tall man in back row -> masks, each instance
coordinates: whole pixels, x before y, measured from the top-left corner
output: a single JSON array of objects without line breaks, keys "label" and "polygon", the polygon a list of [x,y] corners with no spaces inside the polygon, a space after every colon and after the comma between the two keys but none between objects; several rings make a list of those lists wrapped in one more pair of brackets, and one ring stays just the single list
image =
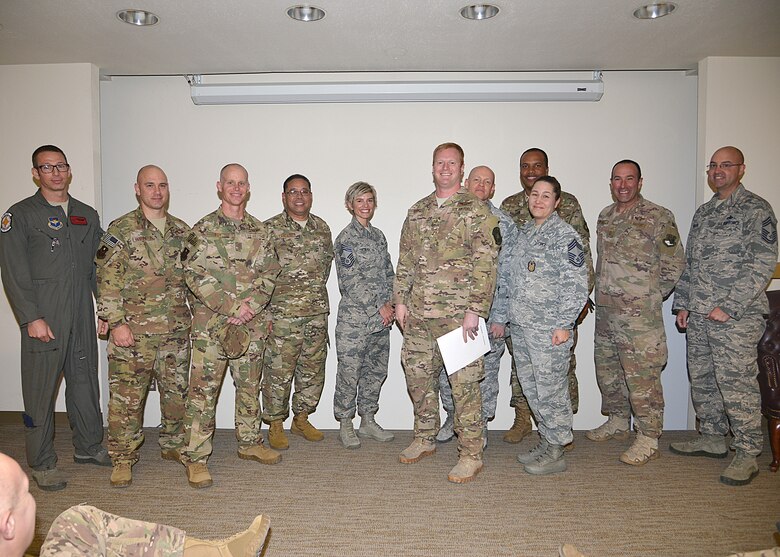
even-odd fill
[{"label": "tall man in back row", "polygon": [[[528,197],[536,180],[540,177],[549,175],[548,155],[541,149],[536,147],[525,150],[520,158],[520,180],[523,190],[510,196],[503,201],[500,208],[511,217],[519,228],[531,219],[528,204]],[[557,211],[560,217],[579,233],[585,254],[588,273],[588,292],[593,291],[595,280],[590,245],[590,233],[580,205],[575,196],[562,190],[559,204]],[[510,404],[515,410],[515,419],[511,428],[504,436],[503,441],[510,443],[518,443],[532,431],[531,412],[523,393],[515,371],[514,358],[510,380],[512,393]],[[579,401],[575,350],[577,342],[577,325],[584,319],[586,312],[585,307],[573,330],[573,337],[568,374],[572,412],[577,413]],[[512,352],[511,340],[507,329],[505,341],[508,348]]]},{"label": "tall man in back row", "polygon": [[95,319],[92,296],[96,288],[94,257],[102,234],[98,215],[94,209],[70,196],[71,168],[63,151],[54,145],[43,145],[32,154],[32,176],[39,188],[35,194],[12,206],[2,217],[0,228],[0,267],[6,294],[21,329],[21,374],[27,459],[33,478],[41,489],[51,491],[66,488],[67,478],[56,466],[57,458],[54,448],[54,407],[60,378],[64,373],[66,410],[73,434],[74,460],[78,463],[89,463],[111,466],[107,450],[101,446],[103,431],[99,397]]},{"label": "tall man in back row", "polygon": [[[464,342],[476,338],[480,316],[487,319],[495,288],[497,255],[501,241],[498,220],[480,200],[461,186],[464,170],[463,149],[455,143],[445,143],[434,149],[432,171],[435,191],[411,207],[402,228],[394,293],[397,321],[403,330],[404,340],[401,357],[415,414],[414,441],[400,453],[400,463],[412,464],[436,452],[435,436],[439,427],[439,376],[443,363],[436,339],[462,325]],[[464,483],[473,480],[482,468],[483,434],[482,403],[479,383],[484,374],[483,357],[450,375],[455,412],[454,428],[459,440],[459,460],[448,476],[449,482]]]}]

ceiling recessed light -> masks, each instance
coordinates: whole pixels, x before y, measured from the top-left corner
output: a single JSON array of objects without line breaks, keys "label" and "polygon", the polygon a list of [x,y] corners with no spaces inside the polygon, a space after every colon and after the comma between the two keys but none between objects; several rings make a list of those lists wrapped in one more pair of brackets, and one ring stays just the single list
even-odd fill
[{"label": "ceiling recessed light", "polygon": [[315,6],[301,5],[290,7],[287,11],[287,15],[294,20],[307,22],[312,21],[317,21],[323,19],[325,16],[325,11]]},{"label": "ceiling recessed light", "polygon": [[634,17],[640,19],[656,19],[670,14],[677,8],[676,4],[669,2],[664,3],[659,3],[649,4],[636,9],[633,13]]},{"label": "ceiling recessed light", "polygon": [[499,8],[493,5],[487,4],[476,4],[464,7],[460,11],[461,16],[467,19],[474,20],[482,20],[491,18],[498,14]]},{"label": "ceiling recessed light", "polygon": [[117,12],[117,18],[126,23],[138,26],[148,26],[155,25],[159,20],[158,16],[153,13],[144,10],[128,9]]}]

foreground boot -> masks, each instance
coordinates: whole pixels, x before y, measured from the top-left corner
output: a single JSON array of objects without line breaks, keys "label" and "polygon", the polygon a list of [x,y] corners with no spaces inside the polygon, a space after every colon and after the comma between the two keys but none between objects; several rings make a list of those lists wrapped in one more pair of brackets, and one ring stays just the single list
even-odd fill
[{"label": "foreground boot", "polygon": [[690,441],[671,443],[669,447],[671,452],[684,456],[701,456],[711,458],[725,458],[729,452],[725,436],[717,435],[702,434]]},{"label": "foreground boot", "polygon": [[747,485],[758,475],[759,471],[755,456],[749,455],[738,448],[736,454],[732,461],[726,469],[720,474],[720,481],[727,485],[738,486]]},{"label": "foreground boot", "polygon": [[547,449],[536,457],[532,462],[524,465],[524,468],[527,473],[535,475],[545,475],[563,472],[568,468],[564,456],[564,451],[563,446],[548,444]]},{"label": "foreground boot", "polygon": [[470,482],[476,479],[477,474],[482,470],[483,466],[482,460],[466,456],[461,456],[456,466],[449,472],[448,481],[461,484]]},{"label": "foreground boot", "polygon": [[629,419],[622,417],[610,415],[606,422],[594,429],[587,431],[585,435],[589,440],[600,442],[612,439],[625,440],[629,438]]},{"label": "foreground boot", "polygon": [[570,544],[564,544],[559,547],[559,557],[588,557],[584,553],[580,552],[576,547]]},{"label": "foreground boot", "polygon": [[186,471],[189,485],[194,488],[206,488],[214,484],[206,462],[194,462],[186,465]]},{"label": "foreground boot", "polygon": [[378,424],[376,422],[373,414],[367,414],[361,417],[361,424],[357,432],[359,436],[369,438],[379,442],[389,442],[394,440],[394,434],[386,431]]},{"label": "foreground boot", "polygon": [[638,432],[637,435],[631,447],[619,456],[620,461],[629,465],[640,466],[645,464],[651,460],[659,458],[660,454],[658,448],[658,439],[645,436]]},{"label": "foreground boot", "polygon": [[454,420],[452,414],[448,413],[447,417],[444,423],[441,427],[437,433],[436,437],[436,441],[443,443],[450,441],[454,436]]},{"label": "foreground boot", "polygon": [[355,432],[352,418],[342,418],[340,421],[340,425],[339,438],[343,446],[348,449],[356,449],[361,447],[361,443]]},{"label": "foreground boot", "polygon": [[272,465],[281,461],[282,457],[278,452],[270,448],[265,447],[261,440],[258,444],[238,449],[238,458],[246,460],[253,460],[263,464]]},{"label": "foreground boot", "polygon": [[306,440],[314,442],[323,440],[324,434],[313,426],[308,420],[308,414],[302,413],[294,416],[290,432],[305,438]]},{"label": "foreground boot", "polygon": [[246,530],[226,539],[215,541],[203,540],[186,536],[184,544],[183,557],[260,557],[268,532],[270,524],[270,518],[259,514],[254,520],[251,526]]},{"label": "foreground boot", "polygon": [[132,465],[128,462],[122,462],[114,464],[110,480],[110,485],[113,487],[127,487],[131,485],[132,481]]},{"label": "foreground boot", "polygon": [[39,488],[44,491],[56,491],[64,489],[67,485],[67,476],[56,468],[46,470],[32,471],[32,476]]},{"label": "foreground boot", "polygon": [[400,453],[399,458],[399,462],[406,464],[413,464],[428,456],[432,456],[436,451],[436,446],[434,442],[429,441],[416,438],[409,446]]},{"label": "foreground boot", "polygon": [[545,439],[541,438],[539,442],[530,452],[518,454],[517,459],[521,464],[528,464],[532,462],[543,453],[548,449],[548,443]]},{"label": "foreground boot", "polygon": [[532,432],[532,427],[530,413],[526,413],[525,409],[515,407],[515,419],[513,424],[509,430],[503,435],[503,441],[508,443],[515,444],[519,443]]},{"label": "foreground boot", "polygon": [[288,440],[283,428],[283,420],[277,420],[270,423],[268,435],[268,441],[271,448],[278,450],[286,450],[289,446]]}]

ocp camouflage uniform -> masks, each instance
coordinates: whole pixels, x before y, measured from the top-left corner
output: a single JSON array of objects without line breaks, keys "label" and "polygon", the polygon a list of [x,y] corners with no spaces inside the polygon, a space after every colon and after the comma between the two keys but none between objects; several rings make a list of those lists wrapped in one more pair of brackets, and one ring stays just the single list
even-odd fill
[{"label": "ocp camouflage uniform", "polygon": [[[188,239],[189,253],[184,265],[187,284],[194,295],[192,335],[192,365],[187,404],[187,445],[184,462],[206,461],[211,453],[218,393],[228,364],[235,384],[235,426],[239,449],[262,444],[259,395],[262,364],[267,326],[262,312],[270,299],[280,268],[268,228],[260,221],[246,212],[241,222],[226,217],[221,208],[198,221]],[[229,317],[237,317],[244,299],[257,316],[246,325],[251,340],[247,352],[239,358],[229,359],[218,339]]]},{"label": "ocp camouflage uniform", "polygon": [[328,322],[329,304],[326,286],[333,257],[333,248],[330,229],[323,219],[311,214],[304,228],[286,213],[282,212],[265,222],[272,236],[279,259],[281,270],[269,307],[273,328],[268,340],[264,362],[263,395],[263,418],[267,423],[286,419],[289,413],[289,401],[293,378],[295,379],[295,391],[292,398],[292,410],[294,415],[313,413],[318,405],[324,385],[328,338]]},{"label": "ocp camouflage uniform", "polygon": [[186,533],[182,530],[170,526],[126,518],[111,514],[89,505],[75,505],[63,512],[53,521],[40,552],[41,557],[82,557],[87,555],[95,557],[138,556],[152,555],[156,556],[175,557],[183,555]]},{"label": "ocp camouflage uniform", "polygon": [[[467,311],[484,317],[488,315],[495,287],[497,253],[501,242],[498,220],[482,202],[462,187],[438,208],[435,192],[422,199],[410,208],[401,232],[398,267],[394,287],[394,303],[407,305],[408,311],[404,331],[404,340],[401,357],[415,414],[415,438],[432,443],[439,428],[439,374],[444,364],[435,339],[461,326]],[[478,383],[484,375],[483,358],[479,359],[450,376],[454,405],[454,429],[459,436],[459,455],[481,459],[483,426],[481,393]]]},{"label": "ocp camouflage uniform", "polygon": [[572,441],[572,407],[567,391],[567,374],[572,338],[557,346],[552,345],[553,332],[557,329],[573,330],[575,322],[587,299],[588,293],[588,278],[587,259],[578,233],[554,212],[538,228],[533,220],[521,227],[515,243],[506,246],[501,255],[502,261],[499,279],[499,295],[494,312],[494,319],[500,323],[509,322],[518,378],[537,423],[539,431],[543,438],[553,445],[566,445]]},{"label": "ocp camouflage uniform", "polygon": [[[740,184],[731,196],[719,203],[717,196],[698,208],[693,218],[686,251],[687,266],[675,290],[674,311],[687,310],[689,314],[687,333],[687,353],[692,399],[702,434],[726,436],[731,428],[734,436],[732,448],[741,450],[750,455],[758,455],[762,449],[760,394],[757,379],[757,344],[765,329],[765,316],[770,312],[764,291],[773,273],[777,260],[777,221],[769,203]],[[717,306],[731,317],[724,323],[707,320],[707,315]]]},{"label": "ocp camouflage uniform", "polygon": [[167,214],[164,235],[146,218],[140,207],[112,222],[102,239],[96,255],[98,294],[98,314],[113,330],[122,325],[128,325],[134,337],[135,346],[119,347],[111,341],[108,345],[110,400],[108,410],[108,450],[114,464],[138,462],[140,445],[144,442],[143,425],[144,406],[151,381],[155,379],[159,387],[162,426],[159,435],[159,445],[163,451],[181,451],[184,444],[184,419],[190,360],[189,333],[191,322],[182,258],[190,228],[185,222]]},{"label": "ocp camouflage uniform", "polygon": [[338,364],[334,397],[334,414],[337,419],[354,418],[357,408],[361,416],[377,414],[381,386],[387,377],[388,367],[390,325],[384,326],[379,310],[386,303],[391,301],[394,273],[384,233],[369,224],[364,228],[354,216],[352,221],[337,237],[334,246],[337,275],[341,296],[336,327],[336,344]]},{"label": "ocp camouflage uniform", "polygon": [[[557,212],[562,219],[576,230],[580,237],[585,252],[588,277],[588,293],[592,292],[595,282],[595,277],[590,246],[590,233],[580,205],[575,196],[566,192],[562,191]],[[501,209],[507,213],[519,228],[532,219],[528,205],[528,194],[523,190],[506,198],[501,205]],[[576,360],[575,349],[578,337],[576,325],[572,335],[572,342],[568,372],[568,386],[573,412],[577,413],[579,404],[578,383],[576,372]],[[521,410],[528,406],[515,373],[513,362],[513,370],[510,381],[512,392],[510,405]],[[507,329],[506,343],[511,355],[512,349],[510,331]]]},{"label": "ocp camouflage uniform", "polygon": [[[496,409],[499,386],[498,378],[500,367],[500,362],[505,350],[505,338],[495,338],[489,334],[491,350],[484,357],[484,377],[480,384],[480,388],[482,400],[482,417],[485,422],[494,418]],[[495,206],[491,201],[487,199],[486,204],[490,210],[499,220],[499,227],[502,239],[502,245],[509,245],[515,242],[518,231],[517,227],[511,218],[503,211]],[[452,398],[452,391],[446,370],[442,370],[439,379],[440,395],[444,409],[450,414],[455,410]],[[496,295],[486,324],[488,331],[495,320],[493,316]],[[502,261],[499,257],[499,266]],[[497,272],[501,274],[501,268]]]},{"label": "ocp camouflage uniform", "polygon": [[602,414],[629,420],[633,411],[637,430],[646,437],[659,438],[662,432],[664,403],[661,376],[668,355],[662,311],[662,302],[671,292],[685,267],[684,252],[673,214],[668,210],[641,197],[636,205],[623,213],[617,212],[617,202],[601,210],[597,223],[596,317],[594,354],[597,380],[602,396]]}]

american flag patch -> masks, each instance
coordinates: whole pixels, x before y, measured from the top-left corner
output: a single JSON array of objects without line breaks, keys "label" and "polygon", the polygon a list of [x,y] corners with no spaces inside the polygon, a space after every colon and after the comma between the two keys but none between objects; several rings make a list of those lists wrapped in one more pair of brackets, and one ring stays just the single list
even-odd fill
[{"label": "american flag patch", "polygon": [[114,248],[122,242],[118,238],[107,232],[102,237],[101,241],[109,247]]}]

